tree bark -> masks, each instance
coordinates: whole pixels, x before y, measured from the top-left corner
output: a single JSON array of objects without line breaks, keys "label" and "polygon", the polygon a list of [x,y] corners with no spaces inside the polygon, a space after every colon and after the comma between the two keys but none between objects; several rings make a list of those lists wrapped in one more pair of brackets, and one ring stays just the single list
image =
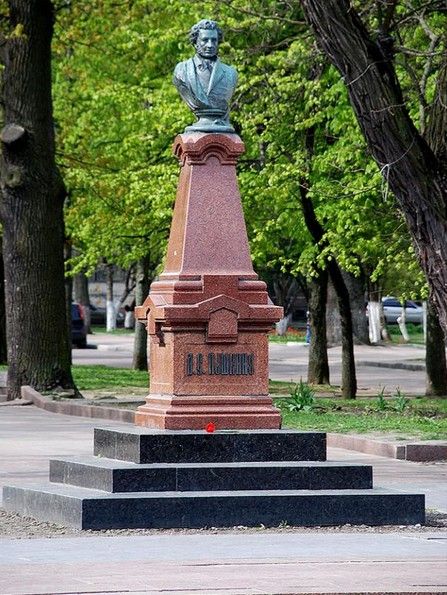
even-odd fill
[{"label": "tree bark", "polygon": [[[389,52],[377,42],[372,40],[360,18],[353,8],[349,0],[301,0],[304,11],[322,48],[344,78],[353,108],[371,153],[398,202],[404,216],[414,244],[419,261],[427,279],[442,328],[447,337],[447,166],[444,160],[437,157],[414,125],[409,115]],[[445,98],[446,76],[439,78],[443,88],[439,94],[440,101]]]},{"label": "tree bark", "polygon": [[410,341],[410,336],[409,336],[406,324],[406,314],[405,301],[402,307],[401,314],[397,319],[397,322],[403,339],[406,343]]},{"label": "tree bark", "polygon": [[63,259],[64,237],[63,206],[65,190],[55,164],[54,128],[51,93],[51,42],[53,30],[53,4],[48,0],[9,0],[11,35],[4,39],[0,54],[4,64],[3,81],[4,127],[0,134],[2,153],[0,166],[1,198],[0,213],[4,229],[3,249],[5,270],[8,350],[8,399],[20,397],[20,386],[28,384],[39,390],[47,390],[58,386],[74,388],[70,367],[70,349],[64,287],[64,263]]},{"label": "tree bark", "polygon": [[[71,306],[73,299],[73,280],[70,274],[66,274],[64,279],[65,295],[65,303],[66,313],[67,329],[70,347],[70,365],[72,365],[72,346],[71,337],[72,315],[72,310]],[[65,239],[64,246],[64,270],[66,265],[70,260],[72,256],[72,246],[70,242]]]},{"label": "tree bark", "polygon": [[5,296],[5,279],[3,259],[1,247],[3,239],[0,234],[0,364],[7,364],[7,352],[6,329],[6,319]]},{"label": "tree bark", "polygon": [[352,317],[353,331],[354,337],[359,343],[369,345],[368,319],[366,315],[366,310],[365,293],[366,291],[364,275],[356,276],[344,270],[342,273],[344,281],[349,293],[350,299]]},{"label": "tree bark", "polygon": [[309,283],[309,299],[308,303],[311,335],[310,339],[308,369],[308,383],[313,384],[330,384],[330,375],[327,348],[326,321],[326,308],[327,296],[328,276],[326,271],[320,271]]},{"label": "tree bark", "polygon": [[340,314],[338,304],[337,295],[332,281],[329,281],[327,288],[326,322],[326,329],[327,343],[328,347],[340,346],[342,342]]},{"label": "tree bark", "polygon": [[91,315],[89,294],[88,279],[87,275],[84,273],[76,273],[73,278],[73,291],[74,301],[78,303],[82,306],[84,315],[84,320],[87,332],[87,333],[91,333]]},{"label": "tree bark", "polygon": [[347,399],[355,399],[357,391],[357,386],[354,353],[353,331],[351,310],[349,293],[344,282],[341,270],[335,260],[330,260],[327,265],[328,271],[336,292],[340,314],[342,338],[342,396]]},{"label": "tree bark", "polygon": [[[148,338],[146,328],[144,324],[136,321],[135,326],[133,365],[133,369],[146,371],[148,368],[148,353],[147,348]],[[143,304],[149,292],[150,280],[150,261],[149,257],[143,257],[137,262],[136,273],[135,299],[136,307]]]},{"label": "tree bark", "polygon": [[435,309],[429,300],[427,310],[427,330],[426,353],[426,395],[447,397],[447,371],[445,351],[445,342],[443,333]]},{"label": "tree bark", "polygon": [[[447,360],[444,340],[435,300],[434,301],[431,294],[426,307],[425,327],[426,345],[426,395],[447,396]],[[447,167],[447,111],[446,107],[447,87],[447,60],[446,60],[438,78],[435,98],[428,112],[428,122],[426,127],[425,136],[430,146],[440,161]],[[447,333],[443,334],[447,341]]]}]

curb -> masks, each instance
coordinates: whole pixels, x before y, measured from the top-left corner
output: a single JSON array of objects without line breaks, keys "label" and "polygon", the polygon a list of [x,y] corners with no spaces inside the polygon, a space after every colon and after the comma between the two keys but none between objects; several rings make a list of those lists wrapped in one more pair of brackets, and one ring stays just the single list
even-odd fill
[{"label": "curb", "polygon": [[347,435],[335,433],[327,433],[327,446],[357,451],[362,453],[415,462],[429,462],[447,460],[447,442],[433,441],[407,442],[396,443],[383,441],[356,435]]},{"label": "curb", "polygon": [[384,368],[394,369],[398,369],[414,371],[425,371],[426,367],[424,363],[415,363],[397,362],[382,362],[363,360],[356,361],[356,365],[360,365],[364,366]]},{"label": "curb", "polygon": [[[356,435],[347,435],[335,433],[327,433],[327,443],[329,447],[341,448],[374,455],[415,462],[429,462],[447,460],[447,442],[432,441],[410,442],[404,442],[398,443],[383,441]],[[116,408],[82,404],[74,402],[49,400],[30,386],[21,386],[22,399],[30,401],[36,406],[46,411],[61,414],[75,416],[110,420],[125,423],[135,424],[135,412]]]},{"label": "curb", "polygon": [[93,345],[89,348],[95,349],[99,351],[126,352],[133,352],[133,346],[129,346],[124,344],[95,344],[97,345]]},{"label": "curb", "polygon": [[52,401],[46,398],[30,386],[21,386],[21,393],[22,399],[30,400],[38,407],[46,411],[61,414],[83,417],[103,419],[120,422],[131,423],[135,423],[135,411],[123,410],[114,408],[80,404],[75,402]]}]

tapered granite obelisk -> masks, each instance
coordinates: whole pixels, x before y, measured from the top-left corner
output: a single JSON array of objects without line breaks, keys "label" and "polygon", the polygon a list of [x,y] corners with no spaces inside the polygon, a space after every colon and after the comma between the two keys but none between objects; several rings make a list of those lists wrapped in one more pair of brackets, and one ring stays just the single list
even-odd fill
[{"label": "tapered granite obelisk", "polygon": [[229,103],[237,81],[236,70],[218,61],[217,50],[222,33],[214,21],[202,20],[191,29],[191,40],[196,49],[195,57],[176,65],[174,82],[182,97],[196,115],[198,121],[175,139],[174,152],[180,161],[181,171],[164,272],[151,286],[149,295],[143,306],[136,309],[137,320],[148,324],[150,355],[150,391],[146,404],[137,410],[136,425],[171,429],[201,429],[211,421],[219,429],[274,429],[280,427],[280,415],[268,393],[268,330],[282,317],[282,308],[272,306],[264,282],[259,281],[252,265],[236,175],[236,160],[244,151],[244,145],[228,121]]},{"label": "tapered granite obelisk", "polygon": [[236,175],[236,158],[245,150],[242,142],[236,134],[212,134],[199,132],[180,135],[175,140],[174,151],[181,163],[181,171],[164,272],[151,286],[149,295],[143,306],[137,309],[137,320],[147,322],[150,350],[150,392],[146,404],[137,409],[136,425],[172,429],[202,429],[209,422],[215,423],[217,429],[239,428],[243,429],[280,428],[280,416],[268,394],[268,332],[282,314],[282,309],[271,304],[264,282],[258,280],[252,266]]}]

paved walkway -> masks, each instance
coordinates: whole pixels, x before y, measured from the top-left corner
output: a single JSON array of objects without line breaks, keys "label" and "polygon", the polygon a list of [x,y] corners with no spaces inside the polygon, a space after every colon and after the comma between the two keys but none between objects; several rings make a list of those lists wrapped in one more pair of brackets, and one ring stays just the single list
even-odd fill
[{"label": "paved walkway", "polygon": [[434,536],[407,535],[403,538],[392,535],[289,535],[269,534],[240,536],[216,535],[191,535],[135,537],[102,537],[32,541],[22,540],[3,543],[0,558],[0,592],[9,594],[130,593],[223,594],[236,595],[241,594],[342,593],[447,593],[447,573],[444,566],[446,553],[445,543]]},{"label": "paved walkway", "polygon": [[[390,532],[337,532],[326,530],[289,533],[285,532],[183,533],[107,537],[107,533],[52,539],[0,539],[0,594],[133,593],[228,594],[298,593],[447,593],[447,533],[437,531],[401,530]],[[115,424],[48,413],[32,407],[4,407],[0,412],[0,484],[28,485],[47,478],[49,457],[90,454],[92,447],[92,428],[98,425],[109,426]],[[447,464],[422,464],[370,456],[337,449],[328,449],[328,459],[374,464],[375,485],[407,491],[425,492],[427,508],[447,511]]]}]

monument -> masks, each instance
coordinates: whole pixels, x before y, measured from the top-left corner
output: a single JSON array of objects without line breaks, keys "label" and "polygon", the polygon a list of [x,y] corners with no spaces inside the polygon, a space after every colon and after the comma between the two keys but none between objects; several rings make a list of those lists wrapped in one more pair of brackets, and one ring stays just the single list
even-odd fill
[{"label": "monument", "polygon": [[207,423],[213,423],[217,429],[274,429],[280,427],[280,415],[268,393],[268,333],[283,311],[270,302],[265,285],[253,270],[236,175],[236,162],[245,147],[229,122],[229,109],[237,78],[236,70],[218,60],[218,47],[223,34],[214,21],[202,20],[191,28],[190,38],[196,50],[195,56],[177,65],[174,72],[174,83],[182,97],[197,117],[197,121],[175,139],[174,152],[180,162],[181,170],[165,266],[158,280],[152,283],[149,295],[143,306],[136,309],[136,318],[148,326],[150,358],[150,392],[145,405],[139,408],[136,418],[137,425],[167,429],[203,429]]},{"label": "monument", "polygon": [[265,287],[252,268],[235,172],[236,159],[243,151],[243,144],[230,125],[228,114],[236,77],[233,69],[218,62],[217,53],[221,33],[214,21],[201,21],[190,31],[197,55],[176,67],[174,81],[198,120],[176,139],[173,147],[182,167],[165,268],[136,314],[149,330],[151,382],[146,404],[136,411],[136,426],[94,429],[94,455],[50,460],[50,483],[4,487],[3,504],[7,511],[86,529],[257,526],[299,525],[314,526],[353,524],[415,524],[424,522],[424,496],[373,488],[372,466],[326,462],[326,433],[279,429],[280,416],[268,394],[268,353],[267,332],[283,312],[270,303]]}]

